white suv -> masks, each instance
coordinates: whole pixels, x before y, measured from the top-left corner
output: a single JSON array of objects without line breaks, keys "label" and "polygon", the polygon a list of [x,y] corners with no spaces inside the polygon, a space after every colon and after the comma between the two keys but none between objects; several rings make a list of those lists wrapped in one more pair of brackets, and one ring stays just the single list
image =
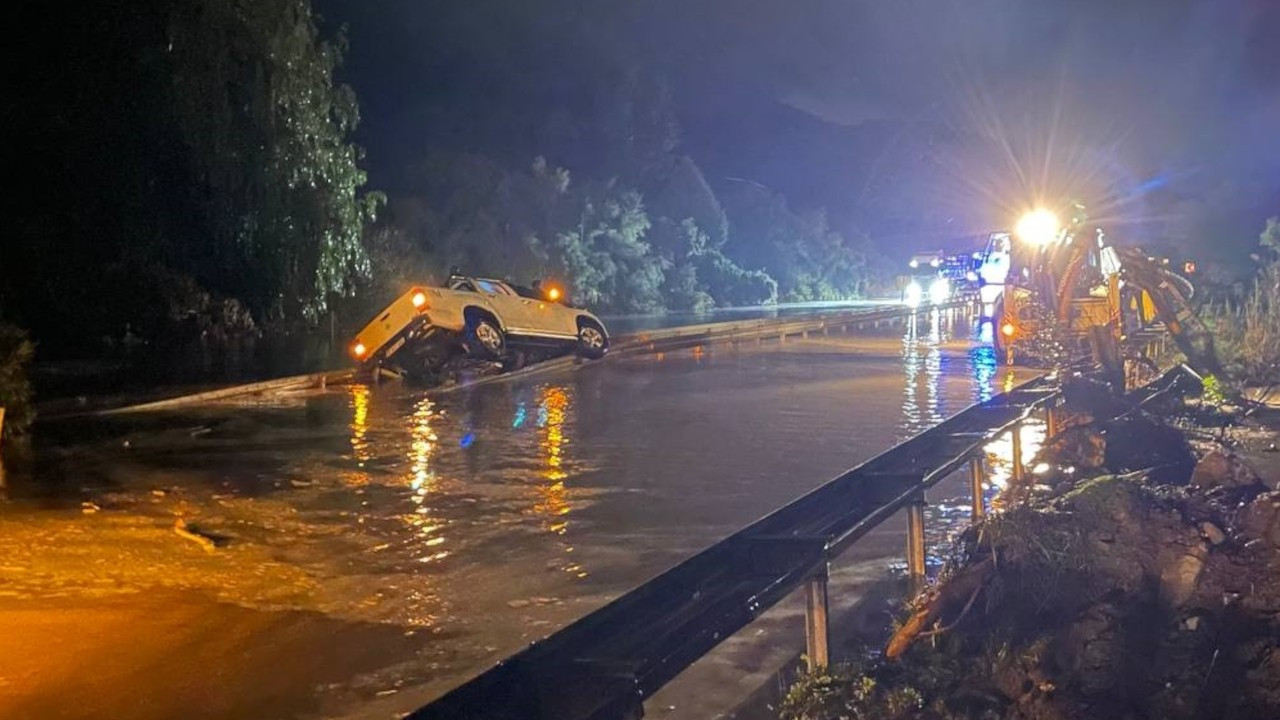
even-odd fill
[{"label": "white suv", "polygon": [[362,367],[384,363],[409,346],[418,354],[428,354],[440,358],[459,346],[469,356],[490,360],[504,360],[513,351],[537,349],[571,349],[588,358],[599,358],[606,352],[609,342],[603,323],[593,313],[560,302],[562,292],[553,286],[542,291],[512,285],[499,280],[454,275],[443,288],[414,287],[398,298],[364,328],[350,345],[350,354]]}]

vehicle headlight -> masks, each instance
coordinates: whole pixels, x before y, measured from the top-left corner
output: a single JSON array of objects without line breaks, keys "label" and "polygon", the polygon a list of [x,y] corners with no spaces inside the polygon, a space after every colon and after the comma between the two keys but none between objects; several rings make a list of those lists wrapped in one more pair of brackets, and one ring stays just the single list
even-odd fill
[{"label": "vehicle headlight", "polygon": [[362,342],[357,341],[351,348],[352,354],[358,359],[362,359],[368,350]]},{"label": "vehicle headlight", "polygon": [[412,305],[416,308],[422,308],[426,304],[427,300],[426,293],[419,291],[413,295],[411,299]]},{"label": "vehicle headlight", "polygon": [[937,278],[931,284],[929,290],[929,297],[932,304],[944,304],[950,298],[951,292],[949,281],[945,278]]},{"label": "vehicle headlight", "polygon": [[905,288],[904,302],[907,306],[913,308],[918,307],[921,303],[923,294],[923,290],[919,283],[913,281]]}]

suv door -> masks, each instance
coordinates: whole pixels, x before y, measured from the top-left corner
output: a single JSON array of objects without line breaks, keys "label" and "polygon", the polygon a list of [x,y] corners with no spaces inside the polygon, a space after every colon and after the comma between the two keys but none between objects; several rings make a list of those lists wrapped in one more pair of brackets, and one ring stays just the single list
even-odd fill
[{"label": "suv door", "polygon": [[500,319],[508,333],[520,335],[529,335],[534,320],[524,299],[519,297],[514,291],[503,283],[494,280],[476,279],[474,281],[477,291],[485,297]]}]

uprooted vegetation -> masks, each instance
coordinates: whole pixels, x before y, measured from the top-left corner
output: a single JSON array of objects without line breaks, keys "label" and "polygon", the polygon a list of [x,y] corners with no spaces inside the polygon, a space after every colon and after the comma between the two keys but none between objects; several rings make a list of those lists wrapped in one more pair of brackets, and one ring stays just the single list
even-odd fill
[{"label": "uprooted vegetation", "polygon": [[[1032,463],[1039,466],[1019,502],[968,529],[958,540],[938,582],[910,604],[883,653],[864,653],[860,661],[807,674],[792,687],[781,713],[789,720],[884,718],[1063,720],[1070,718],[1216,718],[1239,720],[1280,717],[1280,492],[1271,490],[1245,462],[1227,449],[1203,450],[1197,462],[1183,435],[1141,410],[1131,409],[1106,422],[1079,413]],[[1108,402],[1095,395],[1088,403]]]}]

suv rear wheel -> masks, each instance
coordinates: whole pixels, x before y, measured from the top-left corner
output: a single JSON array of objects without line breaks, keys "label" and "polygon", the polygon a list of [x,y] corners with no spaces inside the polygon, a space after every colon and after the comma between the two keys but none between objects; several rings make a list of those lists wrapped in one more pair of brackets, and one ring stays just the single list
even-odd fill
[{"label": "suv rear wheel", "polygon": [[487,317],[476,315],[470,318],[467,324],[466,343],[469,353],[479,357],[491,359],[499,358],[503,353],[505,346],[505,338],[503,333],[494,321]]}]

